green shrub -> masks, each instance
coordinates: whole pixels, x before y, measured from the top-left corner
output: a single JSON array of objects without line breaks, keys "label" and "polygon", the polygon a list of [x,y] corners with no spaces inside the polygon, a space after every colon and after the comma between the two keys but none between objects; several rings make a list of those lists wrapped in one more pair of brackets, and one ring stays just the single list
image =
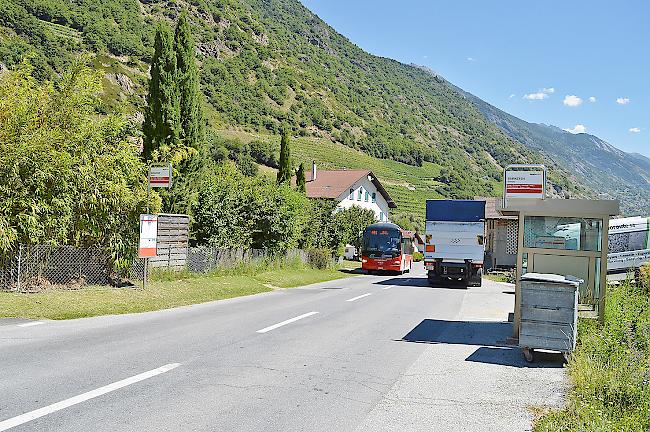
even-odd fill
[{"label": "green shrub", "polygon": [[646,291],[650,293],[650,262],[647,262],[640,267],[639,272],[639,282],[638,280],[639,285],[645,289]]},{"label": "green shrub", "polygon": [[604,326],[593,320],[581,320],[579,326],[579,342],[569,364],[569,373],[573,385],[565,408],[552,412],[538,421],[535,427],[536,431],[639,431],[650,430],[650,296],[640,288],[630,284],[610,288],[607,298]]},{"label": "green shrub", "polygon": [[414,252],[413,255],[413,261],[416,262],[421,262],[424,258],[424,257],[423,253],[419,252]]},{"label": "green shrub", "polygon": [[327,249],[318,248],[314,248],[307,251],[308,260],[308,264],[312,267],[318,269],[326,269],[332,265],[332,256],[331,252]]}]

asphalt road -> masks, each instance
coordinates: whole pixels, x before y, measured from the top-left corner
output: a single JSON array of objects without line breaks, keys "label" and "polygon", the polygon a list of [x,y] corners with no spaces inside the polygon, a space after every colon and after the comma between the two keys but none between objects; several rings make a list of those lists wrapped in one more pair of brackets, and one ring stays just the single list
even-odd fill
[{"label": "asphalt road", "polygon": [[529,406],[561,404],[565,378],[558,356],[528,367],[519,350],[503,345],[511,327],[506,321],[514,299],[507,285],[492,283],[474,289],[428,288],[422,267],[407,276],[363,276],[241,298],[150,313],[61,321],[25,322],[0,319],[0,431],[248,431],[529,430],[532,417]]}]

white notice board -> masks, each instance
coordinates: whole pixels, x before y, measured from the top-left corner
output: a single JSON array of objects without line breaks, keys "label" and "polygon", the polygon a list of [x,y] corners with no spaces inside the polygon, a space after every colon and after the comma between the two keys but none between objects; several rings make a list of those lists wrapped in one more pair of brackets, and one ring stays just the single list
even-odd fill
[{"label": "white notice board", "polygon": [[157,254],[157,215],[141,214],[140,219],[139,257],[144,258],[155,257]]}]

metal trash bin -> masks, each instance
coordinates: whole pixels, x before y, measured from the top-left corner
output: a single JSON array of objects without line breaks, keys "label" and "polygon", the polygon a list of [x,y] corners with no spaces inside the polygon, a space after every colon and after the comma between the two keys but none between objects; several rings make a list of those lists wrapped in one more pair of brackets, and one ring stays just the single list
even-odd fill
[{"label": "metal trash bin", "polygon": [[584,281],[573,276],[563,276],[554,274],[528,273],[521,276],[521,305],[520,314],[521,322],[519,332],[519,345],[523,350],[525,358],[529,362],[534,361],[534,349],[541,349],[561,352],[567,361],[576,344],[578,311],[578,287]]}]

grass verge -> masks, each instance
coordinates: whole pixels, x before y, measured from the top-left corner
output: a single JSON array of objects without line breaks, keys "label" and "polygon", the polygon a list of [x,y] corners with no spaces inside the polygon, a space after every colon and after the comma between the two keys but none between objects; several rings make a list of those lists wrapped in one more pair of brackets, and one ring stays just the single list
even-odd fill
[{"label": "grass verge", "polygon": [[300,265],[265,264],[245,267],[203,275],[183,273],[176,275],[167,272],[155,274],[146,290],[126,288],[90,287],[74,291],[57,289],[52,289],[33,294],[25,294],[0,292],[0,318],[12,317],[62,320],[103,315],[133,313],[157,310],[267,292],[277,288],[288,288],[347,277],[351,275],[337,268],[320,270]]},{"label": "grass verge", "polygon": [[563,409],[550,412],[536,422],[534,431],[588,431],[592,432],[627,431],[650,431],[650,296],[648,292],[629,283],[610,288],[607,300],[604,325],[600,325],[593,320],[581,320],[579,327],[579,344],[569,363],[569,374],[573,386],[569,393],[567,404]]}]

